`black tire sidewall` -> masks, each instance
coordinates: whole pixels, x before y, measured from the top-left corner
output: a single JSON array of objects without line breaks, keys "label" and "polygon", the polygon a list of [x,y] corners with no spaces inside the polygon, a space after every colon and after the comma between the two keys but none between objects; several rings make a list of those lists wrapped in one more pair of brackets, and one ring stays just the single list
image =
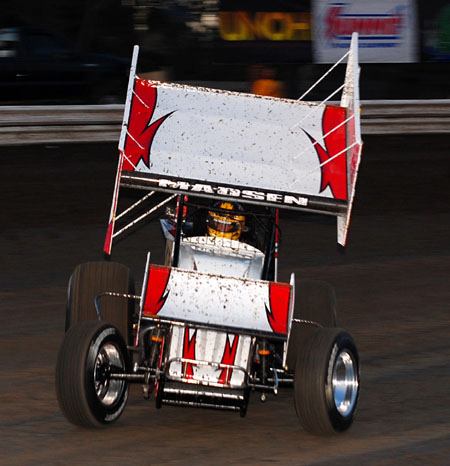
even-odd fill
[{"label": "black tire sidewall", "polygon": [[129,366],[128,355],[122,338],[118,331],[115,327],[108,325],[104,325],[97,330],[91,341],[86,356],[84,371],[84,388],[87,403],[93,416],[102,424],[108,424],[114,422],[122,413],[125,407],[128,397],[128,383],[125,381],[119,397],[111,406],[106,406],[99,400],[95,391],[94,378],[94,371],[95,363],[100,347],[107,342],[111,342],[117,347],[120,352],[125,364],[125,370],[128,370]]}]

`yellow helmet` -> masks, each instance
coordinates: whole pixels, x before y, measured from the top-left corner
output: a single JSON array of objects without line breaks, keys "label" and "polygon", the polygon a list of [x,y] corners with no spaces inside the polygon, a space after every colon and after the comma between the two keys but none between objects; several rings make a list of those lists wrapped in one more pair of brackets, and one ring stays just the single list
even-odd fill
[{"label": "yellow helmet", "polygon": [[[207,232],[209,236],[220,237],[234,240],[238,240],[245,229],[245,215],[231,214],[220,212],[208,211],[207,222]],[[234,211],[238,210],[238,206],[230,202],[218,202],[214,207],[225,210]]]}]

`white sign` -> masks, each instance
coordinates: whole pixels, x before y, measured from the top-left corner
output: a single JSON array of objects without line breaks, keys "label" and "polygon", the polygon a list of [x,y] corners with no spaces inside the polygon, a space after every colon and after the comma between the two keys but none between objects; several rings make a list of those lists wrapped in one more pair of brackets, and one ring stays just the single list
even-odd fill
[{"label": "white sign", "polygon": [[313,44],[314,62],[319,63],[333,63],[343,56],[348,49],[353,31],[359,33],[359,58],[361,63],[414,62],[418,60],[417,36],[417,21],[415,0],[350,0],[339,2],[331,0],[313,0]]}]

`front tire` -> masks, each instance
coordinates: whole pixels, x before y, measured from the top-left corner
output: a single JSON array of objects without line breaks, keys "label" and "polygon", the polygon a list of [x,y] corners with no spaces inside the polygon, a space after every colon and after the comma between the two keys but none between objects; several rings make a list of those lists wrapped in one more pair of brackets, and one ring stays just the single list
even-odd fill
[{"label": "front tire", "polygon": [[320,435],[327,435],[343,431],[349,428],[352,424],[359,396],[359,358],[355,344],[351,336],[342,329],[334,328],[325,328],[317,330],[307,341],[297,359],[294,383],[295,408],[300,422],[308,432]]},{"label": "front tire", "polygon": [[59,351],[55,376],[55,384],[57,397],[61,410],[67,419],[73,424],[84,427],[98,427],[112,423],[120,417],[126,404],[128,396],[128,383],[124,380],[110,378],[111,373],[125,373],[129,368],[129,362],[125,344],[118,330],[113,326],[104,322],[90,321],[84,321],[73,325],[66,334]]}]

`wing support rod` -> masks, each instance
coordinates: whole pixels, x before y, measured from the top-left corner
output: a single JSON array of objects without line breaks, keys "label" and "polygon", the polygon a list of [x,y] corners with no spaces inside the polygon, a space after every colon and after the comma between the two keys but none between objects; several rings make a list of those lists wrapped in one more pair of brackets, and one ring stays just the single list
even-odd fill
[{"label": "wing support rod", "polygon": [[302,100],[326,77],[350,54],[350,51],[349,51],[341,57],[324,75],[320,78],[306,91],[296,100]]},{"label": "wing support rod", "polygon": [[114,233],[112,237],[115,238],[119,236],[127,230],[142,220],[147,217],[161,207],[169,202],[176,197],[176,194],[173,194],[143,214],[122,228],[118,231]]},{"label": "wing support rod", "polygon": [[148,199],[153,195],[155,194],[155,191],[150,191],[149,193],[144,196],[136,202],[130,206],[118,215],[115,218],[116,221],[120,219],[120,218],[124,216],[132,210],[143,202]]}]

